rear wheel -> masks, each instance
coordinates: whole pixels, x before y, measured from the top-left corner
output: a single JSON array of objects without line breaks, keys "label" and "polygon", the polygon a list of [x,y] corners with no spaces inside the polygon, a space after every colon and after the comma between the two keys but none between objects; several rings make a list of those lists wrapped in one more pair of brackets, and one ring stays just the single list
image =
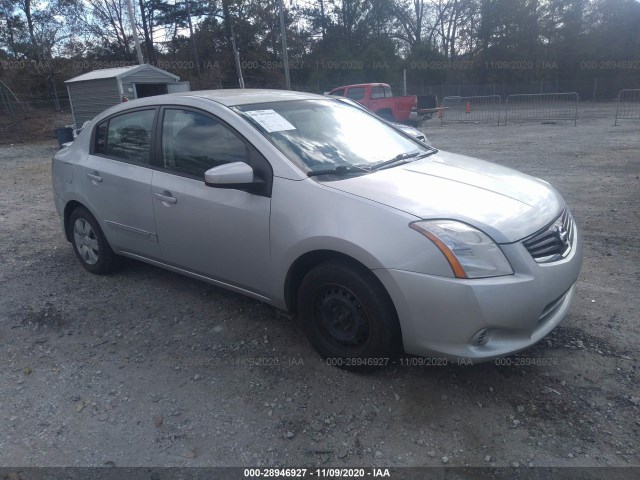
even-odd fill
[{"label": "rear wheel", "polygon": [[300,286],[298,296],[298,312],[307,336],[314,347],[332,365],[351,370],[359,370],[386,365],[390,359],[401,350],[401,335],[396,312],[386,292],[371,272],[361,267],[335,262],[327,262],[316,267],[305,276]]},{"label": "rear wheel", "polygon": [[111,249],[99,225],[95,219],[87,209],[83,207],[77,207],[72,213],[69,219],[68,227],[70,230],[73,248],[77,257],[84,268],[94,274],[105,274],[114,271],[119,265],[119,258]]}]

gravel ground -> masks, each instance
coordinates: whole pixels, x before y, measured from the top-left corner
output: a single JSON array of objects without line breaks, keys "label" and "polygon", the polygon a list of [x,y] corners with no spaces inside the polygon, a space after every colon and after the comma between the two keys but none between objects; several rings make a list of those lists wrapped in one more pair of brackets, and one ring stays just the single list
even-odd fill
[{"label": "gravel ground", "polygon": [[52,200],[49,160],[56,149],[53,142],[0,146],[0,466],[498,466],[639,466],[640,427],[638,362],[640,290],[638,226],[640,222],[640,122],[627,121],[613,128],[614,105],[582,106],[577,128],[572,123],[495,126],[456,124],[441,127],[435,119],[422,126],[435,146],[488,159],[549,180],[566,198],[584,234],[585,260],[574,307],[564,323],[536,347],[498,363],[428,367],[396,365],[368,374],[353,374],[326,365],[308,344],[296,320],[256,301],[132,260],[119,273],[101,278],[81,269],[62,233]]}]

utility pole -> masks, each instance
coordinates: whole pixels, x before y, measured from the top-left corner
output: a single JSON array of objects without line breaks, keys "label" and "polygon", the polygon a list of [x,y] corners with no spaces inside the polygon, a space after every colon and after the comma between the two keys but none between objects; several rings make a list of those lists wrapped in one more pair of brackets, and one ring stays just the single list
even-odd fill
[{"label": "utility pole", "polygon": [[190,0],[185,0],[186,15],[187,15],[189,31],[194,54],[194,59],[196,67],[197,74],[199,77],[201,72],[200,69],[199,60],[198,56],[196,43],[194,35],[190,9]]},{"label": "utility pole", "polygon": [[280,20],[281,35],[282,39],[283,58],[283,62],[285,77],[285,85],[287,90],[291,90],[290,76],[289,73],[288,56],[286,39],[285,22],[284,13],[283,0],[279,0]]},{"label": "utility pole", "polygon": [[127,0],[127,5],[129,18],[133,34],[137,55],[139,64],[144,64],[144,60],[142,54],[138,37],[134,14],[132,5],[131,0]]},{"label": "utility pole", "polygon": [[403,96],[406,96],[407,94],[407,80],[406,73],[406,69],[407,68],[403,69]]},{"label": "utility pole", "polygon": [[326,32],[325,14],[324,7],[324,0],[320,0],[320,5],[321,21],[322,39],[325,40]]},{"label": "utility pole", "polygon": [[239,85],[241,89],[245,88],[242,72],[240,60],[239,53],[236,46],[234,29],[232,23],[230,26],[232,46],[234,53],[235,62],[238,76]]},{"label": "utility pole", "polygon": [[224,21],[225,32],[227,36],[231,40],[233,52],[238,78],[240,88],[244,89],[244,81],[242,73],[241,64],[238,50],[236,44],[232,18],[229,7],[229,0],[222,0],[223,15]]}]

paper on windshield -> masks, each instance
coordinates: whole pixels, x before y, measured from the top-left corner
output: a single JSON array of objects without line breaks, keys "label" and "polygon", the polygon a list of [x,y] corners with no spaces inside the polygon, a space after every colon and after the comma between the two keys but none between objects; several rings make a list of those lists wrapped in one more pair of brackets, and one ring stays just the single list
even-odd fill
[{"label": "paper on windshield", "polygon": [[296,128],[277,112],[271,109],[264,110],[257,110],[244,112],[250,116],[258,123],[270,133],[274,132],[290,130],[295,130]]}]

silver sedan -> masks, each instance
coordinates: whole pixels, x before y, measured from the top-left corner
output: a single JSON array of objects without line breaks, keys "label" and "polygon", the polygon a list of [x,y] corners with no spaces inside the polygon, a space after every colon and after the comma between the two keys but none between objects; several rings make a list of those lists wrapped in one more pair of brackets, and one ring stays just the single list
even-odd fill
[{"label": "silver sedan", "polygon": [[52,160],[55,201],[66,235],[84,269],[100,275],[116,269],[123,255],[239,292],[289,312],[296,312],[311,343],[322,356],[347,369],[381,365],[399,353],[482,360],[513,353],[536,343],[556,327],[569,311],[583,257],[578,229],[564,200],[548,183],[495,164],[434,149],[365,112],[326,97],[294,92],[258,90],[217,90],[150,97],[113,107],[92,120],[72,145],[59,151]]}]

